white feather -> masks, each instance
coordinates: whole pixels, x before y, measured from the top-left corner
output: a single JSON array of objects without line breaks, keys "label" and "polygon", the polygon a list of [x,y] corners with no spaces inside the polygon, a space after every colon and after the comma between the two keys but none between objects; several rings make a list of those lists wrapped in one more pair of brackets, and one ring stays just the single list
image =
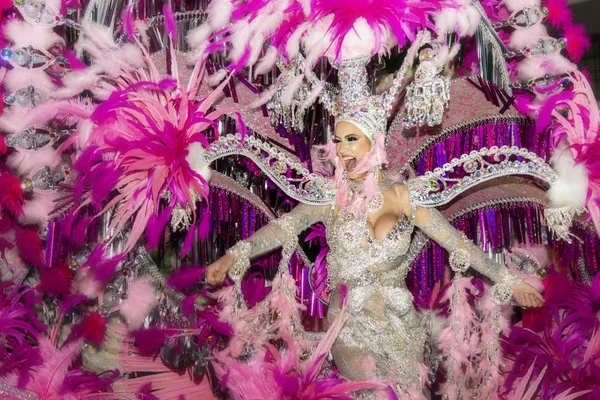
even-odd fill
[{"label": "white feather", "polygon": [[481,15],[477,10],[476,8],[472,6],[468,6],[465,12],[467,16],[467,21],[468,19],[470,27],[469,29],[466,33],[467,36],[471,36],[474,35],[481,20]]},{"label": "white feather", "polygon": [[210,25],[205,23],[198,27],[189,31],[187,35],[187,41],[191,48],[195,49],[200,46],[204,44],[208,39],[212,32],[212,29]]},{"label": "white feather", "polygon": [[135,28],[140,37],[141,42],[144,46],[149,47],[150,43],[148,34],[147,33],[148,26],[146,22],[141,20],[135,20],[134,23]]},{"label": "white feather", "polygon": [[234,63],[239,61],[242,57],[245,51],[250,38],[252,37],[252,30],[250,25],[243,21],[232,34],[231,44],[232,46],[231,52],[229,54],[229,59]]},{"label": "white feather", "polygon": [[214,30],[219,30],[226,26],[230,21],[233,9],[234,8],[232,2],[229,0],[212,0],[207,8],[207,14],[208,14],[206,23]]},{"label": "white feather", "polygon": [[256,63],[263,49],[264,39],[263,33],[257,33],[252,39],[249,44],[250,46],[250,55],[247,62],[247,65],[251,66]]},{"label": "white feather", "polygon": [[38,49],[47,49],[56,44],[61,44],[65,41],[51,29],[37,24],[30,24],[24,21],[16,20],[11,20],[6,23],[4,30],[4,33],[9,40],[19,47],[24,46],[31,46]]},{"label": "white feather", "polygon": [[5,88],[9,91],[14,91],[18,89],[32,85],[37,89],[46,94],[54,88],[54,84],[53,83],[45,72],[37,70],[19,69],[12,69],[6,73],[3,82]]},{"label": "white feather", "polygon": [[290,37],[286,45],[286,51],[289,58],[291,59],[295,58],[298,54],[300,49],[300,40],[305,31],[307,24],[305,23],[298,27]]},{"label": "white feather", "polygon": [[277,86],[276,88],[274,84],[273,87],[272,87],[260,94],[260,96],[253,102],[247,107],[250,109],[255,109],[260,107],[268,102],[273,96],[277,91]]},{"label": "white feather", "polygon": [[62,81],[65,87],[57,89],[53,94],[53,97],[58,98],[67,98],[75,96],[79,94],[83,91],[91,88],[95,86],[99,78],[99,71],[97,66],[92,66],[92,67],[79,71],[74,71],[66,74]]},{"label": "white feather", "polygon": [[199,142],[195,142],[190,144],[188,148],[189,152],[185,160],[189,163],[191,169],[202,176],[207,182],[211,179],[211,170],[209,165],[206,161],[205,157],[206,153],[204,148]]},{"label": "white feather", "polygon": [[214,87],[219,85],[226,77],[228,75],[228,71],[225,69],[220,69],[208,78],[208,81],[209,85]]},{"label": "white feather", "polygon": [[83,31],[85,35],[86,40],[88,40],[92,43],[97,47],[101,49],[111,49],[115,47],[115,44],[113,36],[109,27],[88,21],[84,21],[83,26]]},{"label": "white feather", "polygon": [[118,60],[122,60],[130,66],[136,68],[141,68],[144,64],[144,59],[141,51],[139,47],[131,43],[127,43],[122,45],[120,49],[113,54]]},{"label": "white feather", "polygon": [[8,156],[6,164],[20,176],[27,176],[33,171],[43,166],[48,165],[52,167],[57,165],[59,160],[58,159],[53,148],[50,146],[39,150],[35,154],[34,158],[30,152],[14,152]]},{"label": "white feather", "polygon": [[283,91],[281,97],[281,101],[284,106],[288,106],[292,104],[294,96],[297,91],[301,85],[304,79],[304,75],[299,75],[294,77],[290,83]]},{"label": "white feather", "polygon": [[539,7],[540,5],[540,0],[504,0],[503,4],[504,3],[509,11],[511,12],[522,9],[528,7]]},{"label": "white feather", "polygon": [[548,33],[545,27],[541,24],[537,24],[529,28],[516,28],[510,37],[509,46],[512,49],[518,50],[526,47],[530,47],[536,45],[540,37],[548,36]]},{"label": "white feather", "polygon": [[588,187],[589,183],[587,170],[583,164],[576,164],[573,158],[572,152],[563,145],[558,147],[554,153],[551,160],[554,169],[557,173],[559,178],[551,187],[548,191],[547,195],[550,201],[550,207],[555,208],[569,206],[575,209],[580,209],[585,205]]},{"label": "white feather", "polygon": [[276,62],[278,54],[277,48],[270,46],[265,54],[255,67],[254,75],[257,76],[268,72],[272,70]]}]

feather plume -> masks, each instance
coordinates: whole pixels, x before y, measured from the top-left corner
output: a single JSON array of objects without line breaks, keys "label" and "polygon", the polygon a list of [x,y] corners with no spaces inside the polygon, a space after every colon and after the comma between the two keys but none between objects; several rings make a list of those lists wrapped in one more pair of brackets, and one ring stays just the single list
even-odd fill
[{"label": "feather plume", "polygon": [[35,369],[31,375],[31,382],[26,389],[35,394],[41,399],[46,399],[61,398],[60,394],[62,385],[69,368],[79,353],[82,345],[81,341],[76,341],[66,344],[62,348],[57,349],[46,339],[41,339],[39,344],[43,360],[43,364]]},{"label": "feather plume", "polygon": [[277,59],[278,53],[277,48],[273,46],[270,46],[265,54],[255,67],[254,72],[255,77],[259,75],[264,74],[272,70],[274,66]]},{"label": "feather plume", "polygon": [[38,268],[44,266],[44,259],[42,251],[42,241],[37,231],[33,230],[16,227],[15,232],[15,240],[21,259],[30,264]]},{"label": "feather plume", "polygon": [[171,274],[168,280],[168,285],[174,288],[179,291],[186,289],[198,283],[202,277],[206,269],[207,268],[201,267],[185,267]]},{"label": "feather plume", "polygon": [[286,86],[282,93],[281,98],[281,103],[286,106],[288,106],[292,104],[295,95],[298,90],[302,84],[304,79],[304,75],[299,75],[294,77],[290,83]]},{"label": "feather plume", "polygon": [[548,36],[547,29],[541,24],[536,24],[531,27],[527,28],[518,28],[514,30],[510,37],[509,45],[510,49],[519,50],[537,45],[539,38]]},{"label": "feather plume", "polygon": [[101,316],[98,312],[93,312],[86,317],[75,329],[79,337],[81,337],[93,343],[94,345],[99,346],[104,342],[105,338],[106,322],[105,318]]},{"label": "feather plume", "polygon": [[564,28],[564,37],[567,43],[566,46],[566,50],[570,58],[573,62],[578,63],[590,47],[591,45],[590,39],[585,33],[585,25],[580,25],[570,24]]},{"label": "feather plume", "polygon": [[163,13],[165,20],[165,27],[168,34],[175,41],[177,37],[177,25],[173,13],[169,4],[165,3],[163,6]]},{"label": "feather plume", "polygon": [[571,151],[563,147],[556,150],[552,157],[552,165],[558,175],[558,180],[548,190],[547,195],[550,200],[551,207],[560,207],[569,206],[575,209],[579,209],[585,205],[588,188],[588,173],[584,164],[576,164]]},{"label": "feather plume", "polygon": [[137,350],[138,350],[143,354],[155,354],[163,345],[168,336],[167,331],[162,329],[152,327],[147,329],[138,330],[132,334],[135,340]]},{"label": "feather plume", "polygon": [[11,41],[15,46],[22,47],[31,46],[38,49],[49,49],[56,44],[64,44],[64,40],[52,30],[42,24],[31,24],[27,22],[16,19],[12,19],[5,24],[3,32],[7,39]]},{"label": "feather plume", "polygon": [[6,171],[0,173],[0,210],[6,210],[15,217],[19,216],[23,214],[23,204],[24,200],[23,195],[23,189],[20,180],[10,173]]},{"label": "feather plume", "polygon": [[572,23],[573,16],[571,11],[568,6],[568,0],[545,0],[542,5],[548,10],[548,14],[545,19],[554,27],[558,29],[561,29],[568,25]]},{"label": "feather plume", "polygon": [[139,329],[152,308],[156,305],[156,297],[154,287],[151,283],[149,278],[144,277],[140,277],[131,282],[127,295],[127,299],[123,301],[120,305],[119,311],[124,318],[129,330],[133,331]]},{"label": "feather plume", "polygon": [[73,280],[72,273],[68,265],[63,260],[51,266],[51,268],[40,268],[40,283],[37,287],[37,290],[41,293],[52,296],[60,296],[65,297],[71,292],[72,280]]}]

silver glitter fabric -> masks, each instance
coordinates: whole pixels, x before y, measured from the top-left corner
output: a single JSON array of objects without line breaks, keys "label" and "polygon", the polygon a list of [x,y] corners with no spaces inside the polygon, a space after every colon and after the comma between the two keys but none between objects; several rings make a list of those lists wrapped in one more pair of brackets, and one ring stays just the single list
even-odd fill
[{"label": "silver glitter fabric", "polygon": [[[340,301],[342,284],[347,288],[346,302],[350,315],[331,350],[336,366],[345,377],[351,380],[387,379],[402,398],[422,389],[419,365],[423,362],[424,349],[428,334],[423,317],[414,308],[412,295],[406,287],[405,278],[411,267],[407,257],[413,237],[418,238],[413,232],[415,226],[450,252],[456,263],[453,267],[463,270],[467,262],[477,270],[498,283],[498,293],[503,295],[514,286],[515,278],[504,266],[493,262],[475,245],[452,227],[438,211],[416,206],[415,193],[404,186],[397,190],[405,194],[412,204],[411,216],[401,216],[386,237],[380,240],[371,237],[365,225],[365,216],[358,217],[345,213],[335,216],[335,212],[329,205],[317,206],[300,205],[283,217],[261,229],[233,250],[238,257],[252,258],[268,252],[286,243],[311,225],[320,221],[325,222],[330,250],[327,257],[329,282],[333,289],[327,319],[331,323],[341,310]],[[237,278],[246,271],[236,269],[233,273]],[[374,361],[374,369],[364,368],[369,361]]]}]

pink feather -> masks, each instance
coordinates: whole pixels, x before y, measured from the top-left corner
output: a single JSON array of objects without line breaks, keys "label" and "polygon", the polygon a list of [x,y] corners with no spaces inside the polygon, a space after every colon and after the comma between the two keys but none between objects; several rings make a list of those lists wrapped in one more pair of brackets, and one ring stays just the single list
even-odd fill
[{"label": "pink feather", "polygon": [[39,346],[42,355],[43,363],[41,366],[35,368],[31,373],[31,381],[27,388],[31,392],[36,394],[40,400],[46,400],[62,398],[60,390],[69,368],[79,353],[82,345],[82,341],[76,341],[66,344],[62,348],[57,349],[46,339],[41,339]]},{"label": "pink feather", "polygon": [[127,325],[130,331],[139,329],[142,325],[145,319],[151,310],[156,304],[157,300],[154,287],[151,283],[150,278],[144,277],[139,277],[130,283],[127,295],[127,299],[123,301],[120,305],[119,311],[124,318]]}]

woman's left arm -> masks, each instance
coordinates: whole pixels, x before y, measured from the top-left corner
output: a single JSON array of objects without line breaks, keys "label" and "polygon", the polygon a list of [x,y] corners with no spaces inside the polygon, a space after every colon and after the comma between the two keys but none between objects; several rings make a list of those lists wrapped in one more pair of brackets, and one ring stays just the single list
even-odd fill
[{"label": "woman's left arm", "polygon": [[415,225],[428,236],[449,252],[449,258],[452,269],[456,271],[464,272],[470,267],[485,275],[495,283],[494,292],[495,299],[500,303],[508,302],[514,294],[516,300],[522,307],[540,307],[544,301],[543,296],[535,289],[510,272],[507,267],[494,261],[460,231],[456,230],[438,210],[410,205],[410,198],[402,196],[406,199],[400,203],[409,203],[407,212],[415,212]]}]

